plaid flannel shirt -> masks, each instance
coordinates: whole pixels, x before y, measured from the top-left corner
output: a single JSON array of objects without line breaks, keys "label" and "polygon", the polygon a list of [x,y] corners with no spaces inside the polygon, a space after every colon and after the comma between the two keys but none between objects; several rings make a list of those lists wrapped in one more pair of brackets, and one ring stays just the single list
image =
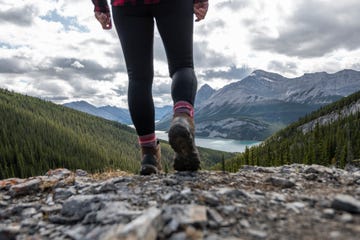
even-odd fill
[{"label": "plaid flannel shirt", "polygon": [[[162,0],[111,0],[111,4],[114,6],[121,6],[126,4],[127,3],[132,3],[130,4],[135,5],[139,2],[143,2],[145,4],[155,4],[160,2]],[[108,0],[92,0],[93,3],[95,7],[94,11],[102,12],[106,13],[109,12],[109,7],[107,1]],[[209,0],[193,0],[195,4],[196,3],[202,2],[206,2]]]}]

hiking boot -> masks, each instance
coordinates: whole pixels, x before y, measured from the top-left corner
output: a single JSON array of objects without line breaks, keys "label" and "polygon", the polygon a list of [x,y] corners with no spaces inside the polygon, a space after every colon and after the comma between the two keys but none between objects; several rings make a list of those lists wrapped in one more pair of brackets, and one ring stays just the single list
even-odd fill
[{"label": "hiking boot", "polygon": [[141,154],[142,160],[141,164],[140,175],[148,175],[155,174],[159,173],[162,169],[161,162],[161,150],[159,141],[157,139],[157,142],[156,147],[141,147]]},{"label": "hiking boot", "polygon": [[200,169],[200,159],[198,151],[195,145],[195,131],[194,120],[188,114],[184,113],[175,113],[168,134],[169,138],[169,142],[171,146],[175,152],[174,165],[174,169],[178,171],[196,171]]}]

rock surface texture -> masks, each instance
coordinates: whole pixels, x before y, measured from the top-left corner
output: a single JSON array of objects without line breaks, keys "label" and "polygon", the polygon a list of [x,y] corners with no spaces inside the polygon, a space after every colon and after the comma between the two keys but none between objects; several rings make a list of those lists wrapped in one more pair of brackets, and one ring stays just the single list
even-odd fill
[{"label": "rock surface texture", "polygon": [[227,173],[202,171],[197,173],[176,173],[153,176],[126,176],[111,178],[104,180],[94,179],[83,171],[71,172],[65,169],[50,170],[47,175],[26,179],[9,179],[0,181],[0,239],[90,239],[103,239],[107,240],[124,239],[177,239],[277,239],[360,239],[360,170],[354,169],[350,172],[344,170],[313,165],[290,165],[270,168],[246,166],[236,173]]}]

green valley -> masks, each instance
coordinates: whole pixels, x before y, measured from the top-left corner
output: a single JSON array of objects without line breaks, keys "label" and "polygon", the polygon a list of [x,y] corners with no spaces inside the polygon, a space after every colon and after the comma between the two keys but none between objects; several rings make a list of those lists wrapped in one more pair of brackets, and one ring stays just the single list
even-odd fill
[{"label": "green valley", "polygon": [[[0,89],[0,179],[14,177],[26,177],[38,175],[42,175],[50,169],[62,167],[72,169],[83,169],[92,172],[100,172],[109,169],[116,169],[136,173],[140,167],[140,154],[135,131],[131,128],[122,124],[97,117],[46,101],[34,97],[26,96],[6,90]],[[203,168],[206,168],[221,160],[222,156],[229,157],[234,155],[207,149],[200,149],[200,153],[203,159]],[[173,153],[170,147],[166,142],[162,142],[163,168],[167,171],[171,171]]]}]

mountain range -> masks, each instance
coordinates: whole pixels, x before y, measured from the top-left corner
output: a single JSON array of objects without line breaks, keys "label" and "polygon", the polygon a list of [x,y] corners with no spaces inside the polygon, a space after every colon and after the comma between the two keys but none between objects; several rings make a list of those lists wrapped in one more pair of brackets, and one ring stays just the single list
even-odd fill
[{"label": "mountain range", "polygon": [[[130,115],[129,110],[125,108],[121,108],[113,106],[108,106],[110,105],[105,106],[97,107],[85,101],[74,101],[76,102],[71,102],[63,104],[64,106],[83,112],[106,119],[118,122],[129,125],[133,124],[132,123]],[[164,116],[172,111],[172,106],[164,106],[162,107],[155,107],[155,120],[157,121],[163,118]]]},{"label": "mountain range", "polygon": [[[343,70],[333,74],[325,73],[327,72],[307,73],[300,77],[292,78],[287,78],[275,73],[268,72],[260,70],[256,70],[243,79],[225,86],[218,90],[211,91],[207,85],[199,90],[201,101],[197,103],[197,107],[195,112],[196,132],[197,136],[228,138],[246,140],[263,140],[282,128],[315,110],[351,94],[360,89],[360,72],[353,70]],[[166,116],[157,125],[157,129],[164,130],[168,129],[170,117]]]},{"label": "mountain range", "polygon": [[[307,73],[297,78],[287,78],[276,73],[267,72],[262,70],[256,70],[246,77],[216,90],[205,84],[199,90],[196,97],[195,106],[196,135],[204,137],[214,137],[244,140],[263,140],[282,128],[315,110],[360,90],[360,72],[347,69],[331,74],[325,72]],[[84,101],[65,103],[65,106],[107,119],[126,124],[132,124],[128,109],[109,106],[96,107]],[[156,130],[168,130],[172,116],[172,106],[165,106],[160,108],[155,107]]]}]

